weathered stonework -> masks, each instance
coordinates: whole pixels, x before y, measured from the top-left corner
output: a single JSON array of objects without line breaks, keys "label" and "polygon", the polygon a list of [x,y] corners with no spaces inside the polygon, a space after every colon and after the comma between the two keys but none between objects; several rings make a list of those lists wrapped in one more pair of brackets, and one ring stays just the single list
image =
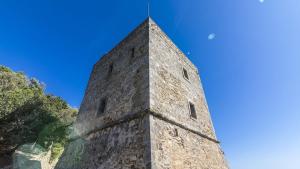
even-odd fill
[{"label": "weathered stonework", "polygon": [[76,133],[57,165],[56,169],[156,169],[228,169],[227,165],[215,134],[199,76],[198,70],[167,36],[151,19],[148,19],[111,51],[100,59],[94,66],[79,113],[75,126]]},{"label": "weathered stonework", "polygon": [[[169,39],[154,22],[150,22],[150,63],[150,109],[171,119],[192,129],[200,132],[214,139],[215,137],[210,118],[204,94],[199,77],[198,70],[188,59]],[[189,101],[195,104],[198,119],[192,119],[189,114],[190,114],[188,104]],[[183,75],[183,68],[186,69],[189,75],[189,80],[185,79]]]},{"label": "weathered stonework", "polygon": [[70,144],[68,148],[64,153],[62,158],[56,168],[66,169],[137,169],[143,169],[150,168],[151,163],[150,154],[150,148],[149,115],[106,128],[93,133],[83,138],[77,139]]},{"label": "weathered stonework", "polygon": [[226,169],[228,168],[224,159],[223,154],[218,144],[189,131],[160,119],[153,116],[150,117],[151,135],[151,140],[152,168],[159,169]]}]

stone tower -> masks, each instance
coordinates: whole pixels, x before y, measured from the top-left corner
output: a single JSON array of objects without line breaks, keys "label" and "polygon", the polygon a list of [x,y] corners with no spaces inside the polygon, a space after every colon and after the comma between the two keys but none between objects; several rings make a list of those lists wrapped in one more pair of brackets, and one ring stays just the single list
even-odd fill
[{"label": "stone tower", "polygon": [[78,136],[74,137],[57,164],[56,169],[228,169],[223,153],[215,135],[209,112],[197,69],[191,62],[175,45],[150,17],[148,18],[113,49],[98,61],[93,68],[75,126]]}]

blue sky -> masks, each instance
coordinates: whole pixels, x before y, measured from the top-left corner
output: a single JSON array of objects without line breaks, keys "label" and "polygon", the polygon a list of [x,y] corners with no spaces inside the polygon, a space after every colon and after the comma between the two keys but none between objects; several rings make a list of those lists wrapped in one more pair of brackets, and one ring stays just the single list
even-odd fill
[{"label": "blue sky", "polygon": [[[151,0],[151,16],[179,47],[182,51],[186,53],[199,69],[217,134],[232,169],[300,169],[300,0],[294,0],[217,0],[202,1],[196,0]],[[147,0],[74,1],[40,0],[22,1],[10,0],[0,2],[0,63],[39,79],[47,85],[46,91],[62,97],[67,100],[70,105],[79,107],[92,66],[100,57],[114,46],[147,17]]]}]

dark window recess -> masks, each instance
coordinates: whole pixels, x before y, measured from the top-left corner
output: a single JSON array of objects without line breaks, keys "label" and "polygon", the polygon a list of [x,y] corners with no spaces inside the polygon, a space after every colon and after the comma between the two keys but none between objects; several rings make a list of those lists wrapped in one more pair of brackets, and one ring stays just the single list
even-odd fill
[{"label": "dark window recess", "polygon": [[176,129],[174,129],[174,136],[176,136],[177,138],[178,134],[178,130]]},{"label": "dark window recess", "polygon": [[197,117],[195,108],[194,104],[190,103],[189,102],[190,113],[191,117],[195,119],[197,119]]},{"label": "dark window recess", "polygon": [[101,99],[100,104],[98,110],[98,115],[103,114],[104,113],[106,108],[107,101],[104,97],[104,99]]},{"label": "dark window recess", "polygon": [[114,64],[112,62],[109,66],[109,72],[107,73],[111,74],[113,72]]},{"label": "dark window recess", "polygon": [[134,58],[135,56],[135,48],[132,48],[131,51],[131,58]]},{"label": "dark window recess", "polygon": [[187,70],[184,68],[183,69],[183,73],[184,79],[185,77],[188,81],[189,79],[189,78]]}]

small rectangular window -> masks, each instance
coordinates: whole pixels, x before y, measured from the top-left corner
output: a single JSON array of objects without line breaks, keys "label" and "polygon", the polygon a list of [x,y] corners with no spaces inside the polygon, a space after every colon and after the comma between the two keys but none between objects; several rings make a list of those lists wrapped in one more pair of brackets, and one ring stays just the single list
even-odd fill
[{"label": "small rectangular window", "polygon": [[197,119],[196,111],[195,108],[194,104],[193,104],[190,102],[189,101],[190,114],[192,118]]},{"label": "small rectangular window", "polygon": [[102,98],[104,99],[101,99],[99,105],[97,114],[99,115],[104,113],[106,108],[107,101],[106,98]]},{"label": "small rectangular window", "polygon": [[112,62],[109,66],[109,72],[107,73],[111,74],[113,72],[114,64]]},{"label": "small rectangular window", "polygon": [[184,68],[183,69],[183,75],[185,79],[189,80],[189,78],[187,70]]},{"label": "small rectangular window", "polygon": [[132,48],[131,51],[131,58],[134,58],[135,56],[135,48]]},{"label": "small rectangular window", "polygon": [[174,136],[176,136],[177,138],[178,134],[178,130],[176,129],[174,129]]}]

